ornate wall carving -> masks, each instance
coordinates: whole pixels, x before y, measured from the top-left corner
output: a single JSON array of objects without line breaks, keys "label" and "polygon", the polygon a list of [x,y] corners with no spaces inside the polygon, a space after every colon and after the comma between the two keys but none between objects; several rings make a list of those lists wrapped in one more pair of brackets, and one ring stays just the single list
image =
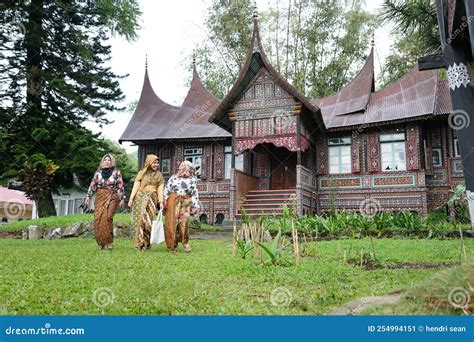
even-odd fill
[{"label": "ornate wall carving", "polygon": [[362,141],[362,137],[359,135],[355,135],[357,136],[353,136],[352,140],[351,149],[351,157],[352,171],[353,173],[357,173],[361,171],[361,166],[360,168],[361,163],[360,158]]},{"label": "ornate wall carving", "polygon": [[417,123],[412,123],[407,125],[406,130],[406,150],[407,170],[413,171],[420,169],[420,137],[419,128]]},{"label": "ornate wall carving", "polygon": [[225,174],[225,167],[224,162],[225,164],[224,153],[224,145],[221,143],[216,143],[215,145],[214,158],[214,169],[215,179],[220,180],[224,178]]},{"label": "ornate wall carving", "polygon": [[316,135],[316,156],[317,174],[327,174],[328,172],[328,157],[327,138],[324,134],[320,133]]},{"label": "ornate wall carving", "polygon": [[380,152],[379,131],[371,131],[368,135],[368,172],[381,172],[381,159]]}]

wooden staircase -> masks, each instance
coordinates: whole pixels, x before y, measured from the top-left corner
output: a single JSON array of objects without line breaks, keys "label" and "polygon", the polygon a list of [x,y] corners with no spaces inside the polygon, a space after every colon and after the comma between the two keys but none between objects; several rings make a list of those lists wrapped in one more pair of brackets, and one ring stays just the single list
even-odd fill
[{"label": "wooden staircase", "polygon": [[[267,216],[274,216],[272,217],[282,216],[283,209],[284,205],[290,206],[295,199],[296,191],[295,189],[284,189],[280,190],[252,190],[248,193],[244,202],[241,206],[245,209],[246,214],[250,217]],[[242,215],[241,209],[239,208],[236,219],[240,219]]]}]

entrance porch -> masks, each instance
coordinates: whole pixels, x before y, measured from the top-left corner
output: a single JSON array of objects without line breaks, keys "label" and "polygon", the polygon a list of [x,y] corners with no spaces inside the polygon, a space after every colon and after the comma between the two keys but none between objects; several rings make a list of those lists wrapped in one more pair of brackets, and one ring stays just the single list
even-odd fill
[{"label": "entrance porch", "polygon": [[[289,208],[295,213],[300,216],[316,211],[316,184],[314,176],[308,167],[314,159],[314,152],[310,149],[305,152],[291,151],[285,147],[278,147],[271,143],[263,143],[246,152],[244,171],[232,169],[230,201],[231,219],[240,219],[244,211],[249,217],[268,216],[282,216],[284,206]],[[298,160],[302,160],[306,166],[298,165]],[[298,153],[302,154],[298,159]]]}]

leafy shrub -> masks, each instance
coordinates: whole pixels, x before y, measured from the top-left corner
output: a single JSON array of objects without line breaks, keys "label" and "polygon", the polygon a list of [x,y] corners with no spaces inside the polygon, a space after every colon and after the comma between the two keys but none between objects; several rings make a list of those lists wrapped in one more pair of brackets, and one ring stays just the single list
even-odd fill
[{"label": "leafy shrub", "polygon": [[[435,213],[430,215],[426,218],[422,218],[416,213],[405,211],[395,213],[382,212],[372,216],[366,216],[359,213],[350,213],[342,212],[335,215],[319,216],[307,216],[294,219],[296,228],[299,232],[308,236],[312,236],[318,240],[323,239],[330,239],[348,237],[354,238],[371,237],[398,237],[421,238],[446,238],[459,236],[459,221],[447,222],[440,213]],[[280,230],[282,235],[291,236],[291,232],[290,219],[286,217],[265,220],[265,226],[274,237]],[[469,229],[469,225],[463,225],[461,229]]]}]

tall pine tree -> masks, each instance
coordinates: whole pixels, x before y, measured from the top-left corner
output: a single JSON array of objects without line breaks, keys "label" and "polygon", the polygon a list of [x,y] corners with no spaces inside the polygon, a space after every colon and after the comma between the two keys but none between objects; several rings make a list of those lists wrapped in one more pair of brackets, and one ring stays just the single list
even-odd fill
[{"label": "tall pine tree", "polygon": [[[107,124],[106,113],[123,109],[115,104],[123,98],[118,81],[122,76],[115,75],[106,64],[110,58],[111,48],[108,41],[114,33],[131,40],[135,39],[138,28],[139,8],[135,0],[124,1],[120,0],[6,0],[1,4],[0,35],[0,78],[1,82],[0,93],[0,177],[3,183],[13,179],[23,179],[28,187],[24,190],[37,201],[39,216],[55,215],[51,194],[52,187],[72,185],[76,176],[84,183],[90,172],[96,168],[101,155],[107,151],[107,144],[82,126],[85,121],[92,120],[100,126]],[[54,180],[49,187],[43,186],[40,190],[31,188],[31,180],[27,177],[33,174],[40,179],[49,179],[51,172]]]}]

